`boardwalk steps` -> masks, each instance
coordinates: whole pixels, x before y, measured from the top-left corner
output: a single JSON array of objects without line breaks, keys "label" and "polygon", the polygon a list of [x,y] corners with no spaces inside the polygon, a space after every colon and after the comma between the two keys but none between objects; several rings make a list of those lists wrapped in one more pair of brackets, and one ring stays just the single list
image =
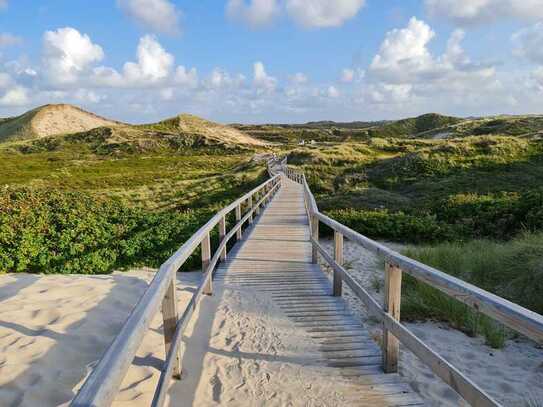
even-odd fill
[{"label": "boardwalk steps", "polygon": [[243,241],[230,253],[226,262],[221,264],[214,279],[216,291],[221,285],[244,292],[252,291],[268,297],[295,329],[302,329],[309,340],[313,342],[318,352],[308,364],[324,368],[327,376],[348,380],[350,386],[343,388],[344,405],[413,406],[423,405],[423,400],[396,374],[388,375],[383,372],[381,350],[352,312],[344,299],[340,297],[331,297],[332,287],[330,281],[317,264],[312,264],[312,248],[308,221],[305,211],[303,191],[299,184],[285,179],[282,189],[258,219]]}]

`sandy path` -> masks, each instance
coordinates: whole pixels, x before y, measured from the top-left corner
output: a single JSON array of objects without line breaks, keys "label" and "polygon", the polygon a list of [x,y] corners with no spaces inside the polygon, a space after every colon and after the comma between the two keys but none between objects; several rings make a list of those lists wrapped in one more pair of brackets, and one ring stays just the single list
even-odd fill
[{"label": "sandy path", "polygon": [[[530,406],[538,406],[543,404],[543,348],[527,340],[509,340],[503,349],[496,350],[485,345],[483,338],[472,338],[442,323],[426,322],[406,324],[416,335],[505,406],[517,407]],[[461,398],[430,371],[414,354],[404,348],[401,351],[400,372],[426,400],[429,406],[460,406],[467,405]],[[382,304],[383,300],[383,290],[376,291],[376,281],[383,285],[384,275],[381,264],[372,253],[349,241],[345,241],[345,263],[350,273]],[[372,331],[374,337],[379,337],[381,333],[380,325],[373,319],[369,318],[364,307],[348,288],[344,286],[344,295],[352,307],[357,310],[361,319]],[[334,242],[325,239],[322,244],[331,252]],[[402,245],[386,244],[399,251]],[[526,404],[537,400],[540,404]]]},{"label": "sandy path", "polygon": [[[143,270],[104,276],[45,276],[24,274],[0,275],[0,406],[48,407],[67,404],[74,395],[74,389],[81,385],[85,377],[119,331],[130,311],[145,290],[155,272]],[[161,316],[157,315],[122,386],[115,406],[146,406],[150,403],[164,355],[163,338],[161,332]],[[181,307],[187,302],[201,273],[179,273],[178,295]]]}]

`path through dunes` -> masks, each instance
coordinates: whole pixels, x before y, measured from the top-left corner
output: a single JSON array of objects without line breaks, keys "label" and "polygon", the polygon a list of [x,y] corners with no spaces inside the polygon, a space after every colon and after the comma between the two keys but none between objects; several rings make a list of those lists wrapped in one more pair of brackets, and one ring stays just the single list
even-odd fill
[{"label": "path through dunes", "polygon": [[396,374],[383,374],[381,352],[341,297],[330,297],[331,285],[319,266],[311,263],[311,245],[301,186],[285,178],[281,190],[245,236],[228,255],[228,260],[219,267],[214,281],[213,296],[202,298],[198,318],[194,318],[184,335],[183,380],[171,382],[169,393],[171,403],[197,406],[218,405],[267,406],[325,406],[354,405],[391,406],[422,405],[421,398]]}]

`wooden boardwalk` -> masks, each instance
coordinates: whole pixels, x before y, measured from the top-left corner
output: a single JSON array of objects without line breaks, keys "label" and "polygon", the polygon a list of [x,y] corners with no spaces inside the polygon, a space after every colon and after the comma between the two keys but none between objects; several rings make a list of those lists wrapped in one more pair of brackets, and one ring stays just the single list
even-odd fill
[{"label": "wooden boardwalk", "polygon": [[[470,405],[481,407],[500,407],[500,403],[403,325],[400,320],[402,275],[407,274],[538,343],[543,343],[543,316],[406,256],[353,230],[320,212],[304,173],[291,169],[285,159],[268,161],[269,179],[219,211],[181,246],[160,268],[114,340],[96,365],[70,404],[74,407],[106,407],[112,404],[155,315],[161,310],[164,326],[165,357],[151,406],[214,406],[223,405],[243,407],[266,406],[407,406],[422,405],[423,401],[397,373],[400,344],[413,353]],[[384,303],[380,304],[351,275],[343,266],[343,238],[385,259]],[[204,276],[185,308],[179,311],[176,296],[176,273],[199,247]],[[353,295],[362,301],[369,314],[382,322],[383,342],[381,348],[374,343],[366,330],[341,296],[341,287],[348,287]],[[319,227],[321,223],[334,231],[334,256],[319,243]],[[334,285],[315,263],[318,255],[332,268]],[[219,241],[213,255],[210,236],[218,227]],[[227,233],[228,219],[234,215],[236,222]],[[227,244],[235,238],[239,240],[227,254]]]},{"label": "wooden boardwalk", "polygon": [[[202,374],[199,383],[207,377],[213,377],[213,382],[221,381],[220,392],[206,398],[205,393],[190,398],[194,405],[285,405],[419,406],[423,404],[419,396],[396,374],[383,374],[381,352],[366,330],[350,311],[344,299],[331,296],[332,284],[317,264],[312,264],[310,234],[301,185],[284,178],[283,186],[272,202],[254,222],[243,240],[237,243],[228,256],[228,260],[219,266],[214,280],[213,297],[202,298],[200,315],[207,314],[215,315],[215,323],[209,323],[207,327],[193,328],[192,338],[187,339],[186,348],[193,353],[198,345],[202,354],[198,363],[203,363],[208,371],[223,371],[228,362],[218,357],[209,357],[209,353],[235,356],[239,366],[245,362],[258,363],[254,349],[257,344],[246,343],[236,335],[236,353],[232,353],[232,338],[225,341],[214,340],[220,333],[214,330],[229,330],[228,323],[243,320],[248,342],[255,340],[252,330],[258,329],[257,337],[261,343],[280,343],[260,356],[269,372],[282,373],[281,380],[284,386],[270,389],[270,393],[283,392],[278,399],[265,402],[252,392],[245,394],[238,389],[238,402],[227,401],[228,375],[217,376]],[[176,405],[177,395],[187,401],[187,395],[195,392],[196,383],[185,379],[173,384],[172,405]],[[242,376],[251,372],[238,367],[238,381],[249,382],[251,378]],[[263,324],[248,320],[259,318],[268,312],[274,316]],[[277,341],[273,336],[296,338],[290,350],[288,340]],[[194,342],[202,340],[202,335],[209,335],[209,343],[205,346]],[[234,296],[240,298],[239,304],[227,306]],[[182,361],[183,368],[191,372],[190,362]],[[228,316],[220,317],[222,308],[228,308]],[[267,383],[263,383],[259,391],[265,394]],[[238,327],[232,325],[231,332],[238,331]],[[287,383],[300,383],[299,388]],[[249,354],[252,360],[242,360]],[[243,300],[250,301],[244,307]],[[297,365],[289,370],[286,366]],[[245,402],[240,400],[253,397]],[[308,394],[308,386],[313,394]]]}]

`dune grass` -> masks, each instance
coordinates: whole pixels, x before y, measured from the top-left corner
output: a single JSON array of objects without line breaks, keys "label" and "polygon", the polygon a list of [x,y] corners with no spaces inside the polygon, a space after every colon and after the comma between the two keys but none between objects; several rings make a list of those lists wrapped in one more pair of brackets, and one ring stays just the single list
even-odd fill
[{"label": "dune grass", "polygon": [[[487,240],[476,240],[465,243],[443,243],[435,246],[413,247],[406,250],[406,255],[500,296],[540,314],[543,312],[543,233],[526,233],[508,242],[498,242]],[[406,276],[404,294],[402,298],[402,317],[407,320],[435,319],[447,322],[470,335],[483,335],[490,346],[501,347],[509,333],[504,327],[433,288],[411,277]]]}]

